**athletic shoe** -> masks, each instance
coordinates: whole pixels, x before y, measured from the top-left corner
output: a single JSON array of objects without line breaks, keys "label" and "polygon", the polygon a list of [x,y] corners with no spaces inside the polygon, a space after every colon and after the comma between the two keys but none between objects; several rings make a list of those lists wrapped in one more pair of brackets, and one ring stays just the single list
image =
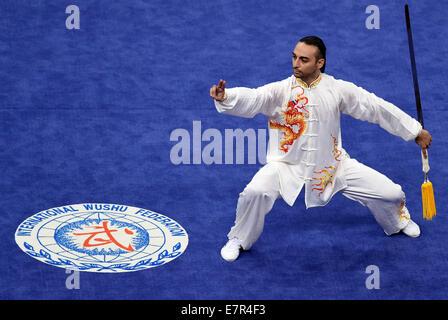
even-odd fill
[{"label": "athletic shoe", "polygon": [[418,225],[414,222],[411,220],[409,220],[409,222],[406,227],[401,230],[403,233],[410,237],[418,237],[420,234],[420,229]]},{"label": "athletic shoe", "polygon": [[221,255],[223,259],[229,262],[235,261],[239,256],[240,252],[241,248],[242,249],[240,240],[236,238],[231,238],[221,250]]}]

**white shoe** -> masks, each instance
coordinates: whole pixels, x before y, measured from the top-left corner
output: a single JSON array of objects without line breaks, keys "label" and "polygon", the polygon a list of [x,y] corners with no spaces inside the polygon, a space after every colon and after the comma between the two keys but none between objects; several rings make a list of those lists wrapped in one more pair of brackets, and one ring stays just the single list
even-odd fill
[{"label": "white shoe", "polygon": [[409,220],[409,222],[406,227],[401,230],[403,233],[410,237],[416,237],[420,236],[420,229],[418,225],[414,222],[411,220]]},{"label": "white shoe", "polygon": [[239,256],[240,252],[241,248],[242,249],[240,240],[236,238],[231,238],[221,250],[221,255],[223,259],[229,262],[235,261]]}]

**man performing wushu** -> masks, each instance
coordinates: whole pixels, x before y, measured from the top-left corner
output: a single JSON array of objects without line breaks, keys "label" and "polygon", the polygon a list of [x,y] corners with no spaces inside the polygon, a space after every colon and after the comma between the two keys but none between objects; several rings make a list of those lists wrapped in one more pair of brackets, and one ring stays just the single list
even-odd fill
[{"label": "man performing wushu", "polygon": [[239,87],[227,89],[224,79],[210,89],[210,95],[215,101],[215,107],[221,113],[250,118],[260,113],[268,116],[269,126],[269,142],[265,166],[258,171],[250,182],[240,194],[237,204],[235,222],[227,236],[229,240],[221,250],[221,257],[227,261],[237,260],[241,250],[249,250],[261,234],[264,226],[265,215],[271,210],[276,199],[281,197],[292,207],[301,190],[305,185],[305,203],[307,208],[326,205],[335,193],[340,192],[348,198],[359,202],[370,210],[378,223],[388,236],[400,232],[412,237],[418,237],[420,233],[419,226],[411,220],[410,215],[405,205],[405,195],[400,185],[396,184],[384,175],[350,158],[342,147],[340,125],[340,112],[350,115],[354,118],[378,124],[387,131],[408,141],[414,140],[421,147],[424,154],[432,141],[430,133],[422,128],[421,124],[394,105],[349,82],[337,79],[325,73],[326,48],[322,40],[314,35],[300,39],[293,52],[293,75],[281,81],[271,83],[255,89]]}]

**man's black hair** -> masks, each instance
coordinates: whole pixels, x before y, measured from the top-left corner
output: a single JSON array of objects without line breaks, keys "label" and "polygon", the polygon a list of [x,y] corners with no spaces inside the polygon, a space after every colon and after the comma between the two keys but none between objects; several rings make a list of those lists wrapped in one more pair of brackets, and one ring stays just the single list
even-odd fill
[{"label": "man's black hair", "polygon": [[315,36],[308,36],[303,38],[298,42],[306,43],[304,44],[316,46],[319,50],[319,55],[318,53],[317,59],[321,59],[321,58],[325,59],[325,63],[324,64],[320,69],[320,70],[323,74],[325,72],[326,62],[326,47],[323,41],[319,37]]}]

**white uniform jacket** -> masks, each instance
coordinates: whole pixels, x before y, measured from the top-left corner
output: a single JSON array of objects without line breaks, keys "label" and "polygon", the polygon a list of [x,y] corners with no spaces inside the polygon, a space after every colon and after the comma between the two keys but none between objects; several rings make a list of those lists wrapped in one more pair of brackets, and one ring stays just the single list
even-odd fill
[{"label": "white uniform jacket", "polygon": [[335,193],[346,187],[342,160],[349,157],[341,145],[340,112],[350,115],[354,118],[378,124],[387,131],[408,141],[415,139],[422,129],[420,123],[392,104],[349,82],[337,79],[329,75],[322,73],[310,86],[293,75],[281,81],[271,83],[255,89],[240,87],[226,89],[227,99],[223,102],[214,101],[216,108],[221,113],[250,118],[260,113],[268,116],[269,126],[269,141],[266,162],[275,162],[279,165],[280,195],[291,207],[305,184],[305,202],[307,208],[326,205]]}]

